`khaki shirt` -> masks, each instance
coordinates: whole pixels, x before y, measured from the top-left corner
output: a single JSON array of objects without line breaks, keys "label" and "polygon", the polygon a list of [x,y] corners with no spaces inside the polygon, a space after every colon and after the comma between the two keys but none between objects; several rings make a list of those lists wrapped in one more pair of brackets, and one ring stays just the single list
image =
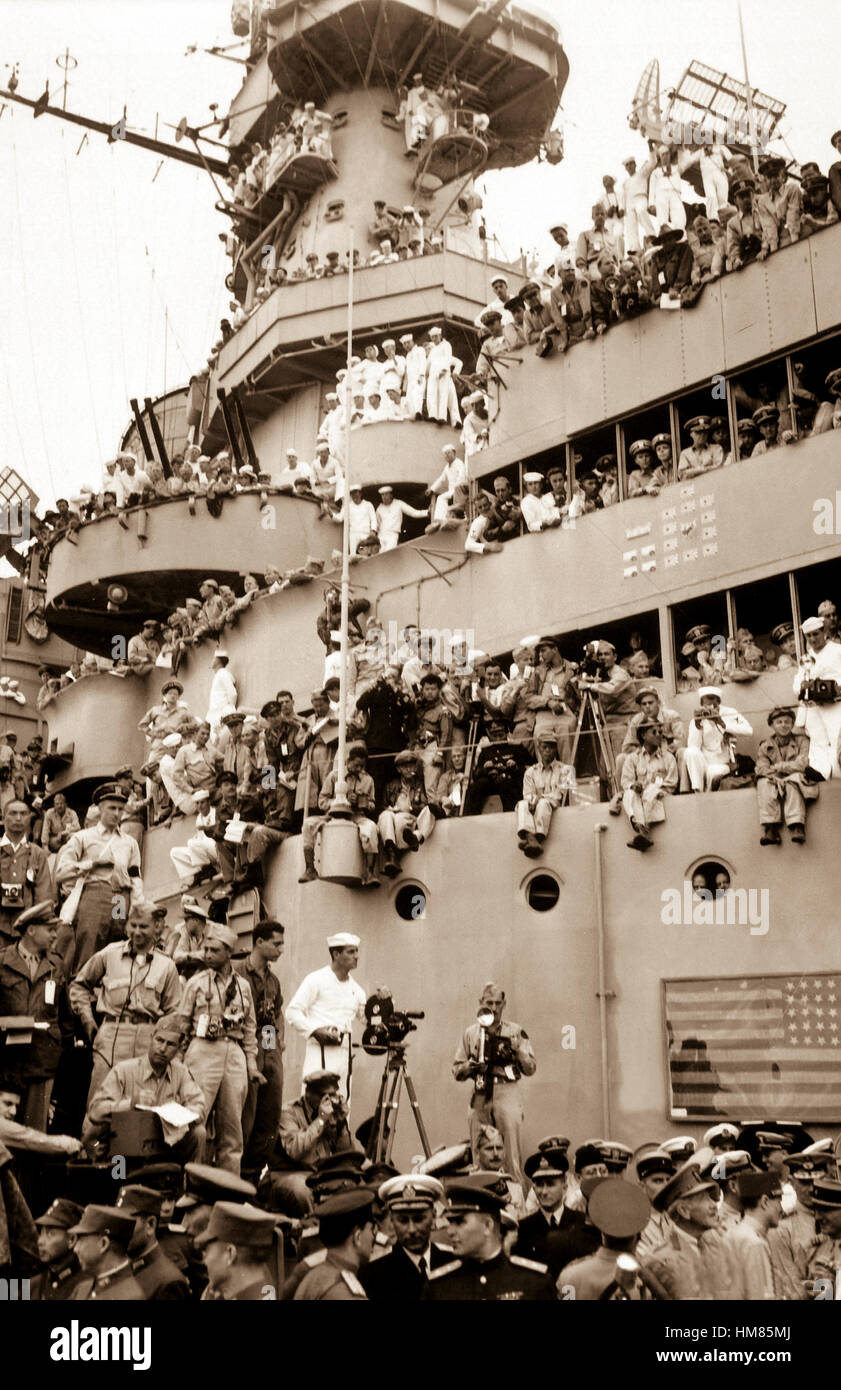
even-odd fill
[{"label": "khaki shirt", "polygon": [[[519,1079],[518,1075],[510,1075],[509,1072],[518,1072],[525,1076],[532,1076],[536,1070],[536,1062],[532,1045],[525,1030],[513,1021],[503,1020],[494,1036],[507,1040],[516,1058],[516,1064],[494,1066],[494,1079],[505,1082]],[[468,1063],[479,1059],[483,1030],[477,1021],[467,1026],[458,1047],[453,1062],[453,1076],[458,1082],[469,1078]]]},{"label": "khaki shirt", "polygon": [[[253,998],[248,981],[230,970],[223,973],[209,968],[195,974],[186,984],[178,1010],[183,1032],[192,1040],[195,1036],[199,1018],[203,1015],[220,1020],[227,1011],[230,1017],[240,1020],[227,1026],[222,1037],[240,1042],[247,1059],[257,1063],[256,1019]],[[225,999],[232,979],[234,984],[231,1003],[226,1005]]]},{"label": "khaki shirt", "polygon": [[140,1105],[159,1106],[174,1100],[204,1119],[206,1107],[203,1094],[186,1066],[174,1057],[160,1074],[156,1073],[149,1062],[148,1055],[119,1061],[110,1070],[90,1102],[86,1119],[96,1126],[107,1122],[115,1111],[128,1110]]},{"label": "khaki shirt", "polygon": [[115,870],[122,871],[127,876],[131,875],[132,902],[142,898],[142,882],[140,877],[141,859],[139,845],[135,839],[118,828],[107,832],[100,824],[74,833],[58,853],[55,868],[56,883],[72,883],[77,876],[77,865],[84,860],[93,860],[93,867],[85,877],[85,884],[102,883],[110,886]]},{"label": "khaki shirt", "polygon": [[527,801],[543,799],[549,801],[554,808],[560,805],[564,791],[574,785],[574,769],[556,759],[547,766],[539,763],[525,769],[523,784],[523,799]]},{"label": "khaki shirt", "polygon": [[69,986],[69,998],[72,1009],[86,1023],[93,1023],[92,1001],[96,998],[98,1011],[111,1021],[118,1021],[127,1014],[143,1014],[150,1022],[177,1010],[182,992],[181,981],[174,963],[167,955],[153,948],[136,957],[128,941],[110,943],[90,957]]}]

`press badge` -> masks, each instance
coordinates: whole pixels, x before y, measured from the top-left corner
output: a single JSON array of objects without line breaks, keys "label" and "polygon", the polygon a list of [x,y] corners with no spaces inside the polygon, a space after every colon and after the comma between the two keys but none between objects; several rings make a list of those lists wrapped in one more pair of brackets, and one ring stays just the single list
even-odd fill
[{"label": "press badge", "polygon": [[51,1006],[55,1003],[56,989],[55,980],[51,979],[45,983],[44,999],[46,1004]]}]

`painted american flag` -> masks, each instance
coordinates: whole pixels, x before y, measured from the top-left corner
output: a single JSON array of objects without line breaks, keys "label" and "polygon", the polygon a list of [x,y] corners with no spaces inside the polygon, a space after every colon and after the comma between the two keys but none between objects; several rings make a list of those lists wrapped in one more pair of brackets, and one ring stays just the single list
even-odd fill
[{"label": "painted american flag", "polygon": [[750,977],[663,981],[663,990],[669,1085],[669,1108],[672,1119],[705,1119],[725,1116],[744,1120],[766,1117],[833,1123],[841,1120],[841,975],[821,974]]}]

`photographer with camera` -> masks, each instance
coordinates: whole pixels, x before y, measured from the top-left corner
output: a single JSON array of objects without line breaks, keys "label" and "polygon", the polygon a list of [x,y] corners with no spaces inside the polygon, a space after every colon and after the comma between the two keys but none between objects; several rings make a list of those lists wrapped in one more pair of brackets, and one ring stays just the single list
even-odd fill
[{"label": "photographer with camera", "polygon": [[686,781],[693,792],[715,791],[721,778],[730,773],[734,763],[734,754],[730,739],[734,735],[752,733],[752,727],[736,708],[721,705],[721,693],[718,688],[709,686],[698,689],[699,706],[694,712],[689,727],[682,777],[681,790],[687,790]]},{"label": "photographer with camera", "polygon": [[500,1131],[504,1139],[506,1171],[519,1181],[522,1177],[521,1132],[524,1119],[520,1079],[535,1074],[536,1060],[527,1033],[515,1022],[501,1020],[507,999],[504,990],[494,983],[487,983],[480,996],[477,1019],[466,1028],[454,1058],[453,1075],[456,1081],[472,1081],[474,1088],[468,1115],[470,1137],[474,1162],[478,1162],[477,1152],[481,1126],[490,1124]]},{"label": "photographer with camera", "polygon": [[807,649],[794,678],[793,688],[801,703],[797,723],[810,738],[809,765],[825,778],[841,776],[838,758],[838,746],[841,733],[841,645],[829,638],[822,617],[810,617],[802,623],[801,630],[806,640]]},{"label": "photographer with camera", "polygon": [[29,839],[32,812],[25,802],[14,798],[6,803],[3,814],[4,832],[0,838],[0,945],[11,945],[17,941],[19,933],[12,923],[21,913],[39,903],[53,900],[54,894],[47,853]]},{"label": "photographer with camera", "polygon": [[536,646],[537,663],[529,676],[525,697],[526,708],[534,715],[534,736],[550,731],[557,739],[560,761],[567,763],[569,758],[576,721],[568,699],[568,688],[573,681],[576,668],[562,656],[556,640],[551,637],[541,637]]},{"label": "photographer with camera", "polygon": [[620,753],[630,719],[636,712],[636,685],[628,671],[617,662],[616,648],[609,641],[597,640],[586,644],[584,658],[574,684],[579,693],[589,690],[598,696],[607,734],[615,755]]},{"label": "photographer with camera", "polygon": [[294,1217],[306,1215],[314,1209],[312,1188],[307,1180],[321,1160],[336,1153],[359,1150],[348,1129],[348,1108],[339,1091],[340,1078],[335,1071],[321,1069],[305,1075],[303,1096],[281,1111],[274,1154],[269,1161],[270,1170],[261,1187],[273,1209]]},{"label": "photographer with camera", "polygon": [[205,1098],[205,1117],[213,1111],[216,1125],[215,1165],[239,1176],[243,1147],[242,1115],[249,1084],[263,1087],[267,1081],[258,1068],[255,1007],[249,981],[232,971],[231,956],[238,938],[232,928],[214,922],[208,930],[204,950],[207,968],[196,973],[186,984],[177,1015],[183,1032],[189,1040],[184,1060]]}]

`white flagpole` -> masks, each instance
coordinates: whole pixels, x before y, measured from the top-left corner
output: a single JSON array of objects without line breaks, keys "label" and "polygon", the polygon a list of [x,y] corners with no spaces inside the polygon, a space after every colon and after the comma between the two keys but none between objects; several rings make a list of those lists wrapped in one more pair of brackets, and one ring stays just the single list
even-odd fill
[{"label": "white flagpole", "polygon": [[347,798],[346,771],[347,723],[347,672],[349,605],[349,522],[350,488],[352,393],[351,370],[353,321],[354,239],[352,227],[349,232],[348,255],[347,358],[344,395],[346,412],[342,544],[341,598],[340,693],[339,732],[336,765],[336,781],[334,797],[330,807],[331,813],[347,814],[351,810]]}]

